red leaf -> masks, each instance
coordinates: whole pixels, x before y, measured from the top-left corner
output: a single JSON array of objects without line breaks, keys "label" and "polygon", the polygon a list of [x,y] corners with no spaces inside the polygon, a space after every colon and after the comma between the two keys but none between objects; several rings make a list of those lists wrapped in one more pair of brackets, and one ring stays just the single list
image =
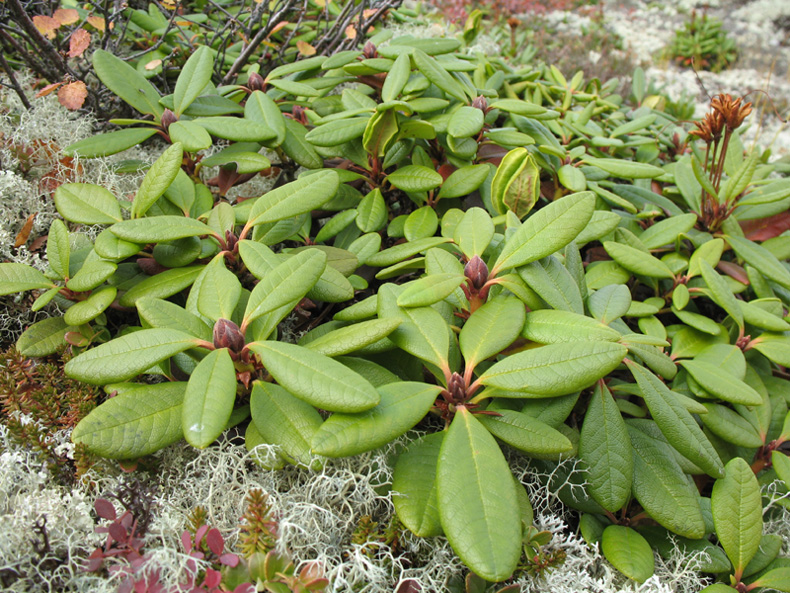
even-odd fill
[{"label": "red leaf", "polygon": [[219,558],[220,563],[231,568],[235,568],[239,564],[240,560],[239,555],[232,553],[222,554]]},{"label": "red leaf", "polygon": [[80,57],[88,47],[91,40],[91,36],[89,32],[84,29],[80,28],[73,32],[70,38],[68,57]]},{"label": "red leaf", "polygon": [[790,229],[790,212],[786,211],[770,217],[744,221],[740,223],[745,235],[747,239],[754,241],[762,241],[779,236],[783,232]]},{"label": "red leaf", "polygon": [[450,174],[456,170],[456,167],[450,164],[443,164],[438,168],[437,172],[442,176],[445,181],[450,175]]},{"label": "red leaf", "polygon": [[102,567],[104,560],[104,556],[102,551],[100,548],[96,548],[90,555],[87,563],[84,570],[88,572],[93,572],[98,571]]},{"label": "red leaf", "polygon": [[726,261],[720,261],[717,266],[724,273],[742,284],[749,285],[749,281],[748,276],[744,268],[734,263]]},{"label": "red leaf", "polygon": [[14,249],[19,247],[26,243],[28,239],[33,226],[34,219],[37,214],[37,212],[30,215],[27,219],[22,228],[15,238]]},{"label": "red leaf", "polygon": [[209,525],[201,525],[195,532],[194,542],[196,547],[199,546],[208,530],[209,530]]},{"label": "red leaf", "polygon": [[104,519],[111,520],[115,520],[117,516],[115,508],[112,503],[105,499],[99,498],[94,502],[94,506],[98,516]]},{"label": "red leaf", "polygon": [[208,531],[206,538],[206,542],[209,548],[212,552],[218,556],[222,554],[224,547],[224,540],[221,534],[217,528],[213,528]]},{"label": "red leaf", "polygon": [[109,534],[117,543],[122,543],[126,542],[128,538],[128,534],[125,528],[119,523],[113,523],[107,527]]},{"label": "red leaf", "polygon": [[221,581],[221,572],[210,568],[209,567],[206,571],[204,582],[204,586],[211,587],[213,588],[218,587]]},{"label": "red leaf", "polygon": [[63,106],[70,110],[76,110],[82,107],[87,96],[87,88],[84,82],[80,81],[76,81],[63,86],[58,91],[58,100]]},{"label": "red leaf", "polygon": [[181,536],[182,545],[186,553],[192,552],[193,545],[191,535],[186,529]]},{"label": "red leaf", "polygon": [[253,584],[249,583],[242,583],[236,587],[233,591],[233,593],[255,593],[257,590]]}]

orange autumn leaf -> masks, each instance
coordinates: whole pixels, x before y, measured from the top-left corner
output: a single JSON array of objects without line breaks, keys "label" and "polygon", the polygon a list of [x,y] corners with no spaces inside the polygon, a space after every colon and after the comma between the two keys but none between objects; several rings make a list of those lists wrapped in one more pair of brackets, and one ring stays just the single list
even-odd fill
[{"label": "orange autumn leaf", "polygon": [[145,64],[144,68],[149,71],[155,69],[162,64],[162,60],[160,59],[155,59]]},{"label": "orange autumn leaf", "polygon": [[15,239],[14,248],[18,248],[26,243],[32,230],[34,220],[37,212],[30,215],[27,219],[19,233],[17,234]]},{"label": "orange autumn leaf", "polygon": [[55,90],[64,84],[63,82],[58,82],[56,83],[48,84],[39,91],[35,96],[37,98],[46,96],[50,94]]},{"label": "orange autumn leaf", "polygon": [[287,21],[279,21],[273,28],[269,34],[269,36],[271,36],[275,34],[281,30],[290,23]]},{"label": "orange autumn leaf", "polygon": [[67,25],[75,23],[79,20],[79,12],[75,9],[64,9],[60,8],[53,13],[52,18],[59,22],[60,25]]},{"label": "orange autumn leaf", "polygon": [[68,57],[80,57],[88,47],[91,40],[91,36],[89,32],[81,28],[80,28],[73,32],[70,38]]},{"label": "orange autumn leaf", "polygon": [[357,31],[355,27],[352,25],[348,25],[345,30],[345,34],[346,38],[352,40],[356,38]]},{"label": "orange autumn leaf", "polygon": [[32,19],[37,30],[48,39],[54,39],[57,30],[60,26],[60,23],[55,19],[51,17],[40,15],[36,15]]},{"label": "orange autumn leaf", "polygon": [[76,81],[65,85],[58,90],[58,100],[63,106],[70,110],[76,110],[81,108],[87,96],[87,88],[84,82],[80,81]]},{"label": "orange autumn leaf", "polygon": [[296,43],[297,48],[300,54],[306,57],[315,55],[317,50],[310,44],[299,39]]},{"label": "orange autumn leaf", "polygon": [[87,18],[87,22],[92,26],[99,31],[104,32],[105,30],[105,21],[103,18],[95,16],[91,16]]}]

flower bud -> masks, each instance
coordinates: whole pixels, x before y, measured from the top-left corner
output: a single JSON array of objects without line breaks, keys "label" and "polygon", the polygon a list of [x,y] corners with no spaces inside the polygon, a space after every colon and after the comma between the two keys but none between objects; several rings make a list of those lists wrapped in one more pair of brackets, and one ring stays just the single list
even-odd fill
[{"label": "flower bud", "polygon": [[213,330],[213,340],[215,348],[228,348],[231,352],[238,353],[245,347],[245,339],[238,326],[234,322],[220,317],[215,324]]},{"label": "flower bud", "polygon": [[250,91],[262,91],[264,87],[264,80],[262,76],[256,72],[254,72],[249,74],[247,85]]},{"label": "flower bud", "polygon": [[464,269],[464,274],[470,281],[475,290],[479,290],[484,286],[488,279],[489,271],[486,264],[479,256],[475,255],[466,265]]},{"label": "flower bud", "polygon": [[451,376],[448,382],[447,390],[450,394],[451,400],[457,403],[463,403],[466,399],[466,383],[463,378],[458,372],[454,372]]},{"label": "flower bud", "polygon": [[174,112],[167,108],[165,108],[163,113],[161,117],[161,124],[162,128],[166,131],[168,130],[170,125],[178,121],[178,117],[176,116]]},{"label": "flower bud", "polygon": [[375,46],[371,41],[367,41],[363,48],[363,54],[366,59],[370,59],[376,57],[378,54]]},{"label": "flower bud", "polygon": [[472,103],[472,107],[482,110],[485,114],[488,108],[488,103],[485,97],[479,96],[474,99]]}]

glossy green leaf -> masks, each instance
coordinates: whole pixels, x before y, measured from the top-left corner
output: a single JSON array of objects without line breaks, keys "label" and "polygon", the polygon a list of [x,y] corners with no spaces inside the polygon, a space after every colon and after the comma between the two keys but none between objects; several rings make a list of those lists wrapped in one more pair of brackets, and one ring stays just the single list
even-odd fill
[{"label": "glossy green leaf", "polygon": [[674,243],[678,236],[691,230],[697,222],[697,216],[693,213],[689,213],[667,218],[649,227],[639,235],[639,238],[648,249],[656,249],[668,244]]},{"label": "glossy green leaf", "polygon": [[479,416],[479,422],[491,433],[496,437],[514,447],[531,454],[552,455],[571,451],[573,447],[570,440],[564,435],[547,424],[526,414],[516,411],[503,409],[497,410],[498,416]]},{"label": "glossy green leaf", "polygon": [[607,342],[569,342],[561,344],[552,344],[514,354],[497,363],[484,372],[478,380],[481,384],[514,392],[528,392],[535,395],[552,396],[563,395],[587,387],[616,368],[621,363],[627,352],[626,348],[620,344]]},{"label": "glossy green leaf", "polygon": [[265,441],[282,447],[281,453],[296,463],[309,466],[313,458],[310,448],[311,439],[322,423],[322,419],[318,412],[308,403],[294,396],[279,385],[255,381],[250,399],[252,418],[257,430]]},{"label": "glossy green leaf", "polygon": [[[781,451],[773,451],[771,454],[771,459],[773,467],[780,479],[785,482],[786,487],[790,488],[790,458]],[[19,345],[17,345],[18,349]]]},{"label": "glossy green leaf", "polygon": [[715,481],[711,496],[711,509],[718,539],[734,567],[736,574],[740,575],[757,552],[759,547],[763,529],[762,508],[760,489],[757,479],[749,465],[743,458],[736,457],[725,466],[725,477]]},{"label": "glossy green leaf", "polygon": [[601,549],[606,559],[620,571],[628,577],[642,583],[652,576],[655,568],[654,564],[653,551],[647,541],[639,533],[628,527],[617,525],[610,525],[603,530],[601,542]]},{"label": "glossy green leaf", "polygon": [[346,142],[353,140],[362,136],[370,118],[368,117],[353,117],[351,118],[337,120],[322,124],[306,134],[305,140],[316,146],[327,147],[338,146]]},{"label": "glossy green leaf", "polygon": [[611,512],[616,512],[626,503],[630,495],[633,475],[633,463],[630,440],[627,429],[616,403],[607,387],[599,381],[596,387],[585,414],[579,441],[579,456],[587,468],[587,491],[602,507]]},{"label": "glossy green leaf", "polygon": [[736,323],[740,328],[744,328],[744,317],[736,299],[727,283],[713,268],[705,259],[699,261],[702,276],[710,291],[710,296],[713,301],[723,309]]},{"label": "glossy green leaf", "polygon": [[425,52],[415,48],[412,53],[415,65],[425,77],[439,88],[450,96],[463,102],[467,102],[467,97],[463,87],[435,59],[429,56]]},{"label": "glossy green leaf", "polygon": [[718,404],[704,403],[707,413],[700,416],[703,423],[710,432],[726,441],[742,447],[755,448],[763,446],[763,440],[758,432],[748,420],[730,408]]},{"label": "glossy green leaf", "polygon": [[210,82],[214,63],[213,53],[209,47],[200,45],[190,56],[182,67],[173,92],[174,110],[176,115],[180,116],[199,95],[206,85]]},{"label": "glossy green leaf", "polygon": [[216,116],[212,117],[205,117],[192,120],[195,124],[202,126],[210,134],[219,138],[239,142],[258,142],[262,143],[275,138],[277,134],[264,123],[257,121],[248,119],[229,116]]},{"label": "glossy green leaf", "polygon": [[539,196],[540,190],[539,184],[540,171],[534,156],[522,146],[512,150],[505,155],[494,176],[491,185],[491,201],[494,208],[499,214],[504,214],[509,211],[513,212],[519,219],[523,219],[533,208]]},{"label": "glossy green leaf", "polygon": [[394,100],[399,96],[409,78],[411,70],[411,61],[409,55],[403,54],[397,57],[397,58],[388,72],[384,81],[381,92],[382,101],[386,102]]},{"label": "glossy green leaf", "polygon": [[279,147],[287,154],[286,155],[299,165],[312,169],[317,169],[323,167],[323,159],[316,151],[312,144],[306,141],[305,138],[307,131],[304,125],[291,119],[285,119],[286,134]]},{"label": "glossy green leaf", "polygon": [[0,263],[0,295],[12,294],[29,290],[48,288],[52,288],[56,285],[41,272],[31,266],[19,263]]},{"label": "glossy green leaf", "polygon": [[78,272],[66,283],[66,287],[71,290],[82,292],[91,290],[99,286],[111,277],[118,267],[116,264],[102,260],[93,260],[82,265]]},{"label": "glossy green leaf", "polygon": [[357,208],[356,223],[360,230],[367,233],[377,231],[383,228],[387,221],[388,211],[382,194],[379,188],[375,188],[364,197]]},{"label": "glossy green leaf", "polygon": [[132,459],[144,456],[177,442],[183,437],[181,425],[182,403],[186,386],[186,382],[169,382],[160,384],[135,386],[106,401],[88,414],[73,430],[71,438],[75,444],[83,444],[94,454],[113,459]]},{"label": "glossy green leaf", "polygon": [[627,270],[639,275],[657,278],[674,278],[673,272],[664,262],[653,256],[631,246],[611,241],[607,241],[602,244],[606,251],[614,261]]},{"label": "glossy green leaf", "polygon": [[751,584],[760,587],[779,590],[777,591],[790,592],[790,568],[786,567],[781,567],[770,570],[762,575],[755,581]]},{"label": "glossy green leaf", "polygon": [[171,269],[149,277],[135,285],[118,299],[120,306],[130,307],[134,306],[137,300],[144,297],[167,298],[191,286],[204,269],[204,266],[192,266],[181,268]]},{"label": "glossy green leaf", "polygon": [[596,158],[584,156],[583,160],[587,163],[615,176],[620,178],[631,179],[656,178],[664,174],[664,170],[656,166],[645,163],[612,158]]},{"label": "glossy green leaf", "polygon": [[60,185],[55,191],[54,198],[57,210],[66,220],[82,224],[111,224],[122,220],[121,209],[115,197],[106,189],[97,185],[82,183],[68,183]]},{"label": "glossy green leaf", "polygon": [[46,256],[52,270],[61,278],[65,278],[69,273],[69,263],[70,251],[69,232],[64,223],[58,219],[54,219],[50,227],[47,239],[46,250]]},{"label": "glossy green leaf", "polygon": [[233,409],[236,397],[236,374],[233,362],[227,349],[221,348],[211,352],[200,361],[190,377],[184,397],[182,413],[182,427],[185,439],[191,445],[198,448],[205,448],[217,439],[225,428]]},{"label": "glossy green leaf", "polygon": [[401,319],[391,318],[364,321],[331,331],[314,340],[303,345],[307,348],[329,357],[335,357],[350,353],[375,343],[386,337],[402,323]]},{"label": "glossy green leaf", "polygon": [[462,274],[445,273],[426,276],[405,285],[404,289],[397,298],[397,304],[401,307],[422,307],[434,304],[446,298],[467,279]]},{"label": "glossy green leaf", "polygon": [[790,363],[790,338],[782,334],[774,334],[765,332],[752,342],[752,347],[773,362],[786,367]]},{"label": "glossy green leaf", "polygon": [[151,166],[142,181],[131,206],[131,212],[132,218],[139,218],[144,215],[153,204],[160,198],[175,179],[181,168],[183,157],[183,148],[181,144],[176,142],[164,151]]},{"label": "glossy green leaf", "polygon": [[456,138],[467,138],[477,135],[482,129],[484,122],[484,116],[483,111],[475,107],[467,106],[462,106],[451,115],[447,128],[447,134]]},{"label": "glossy green leaf", "polygon": [[136,243],[123,240],[112,233],[109,229],[104,229],[96,238],[94,245],[94,249],[99,256],[105,259],[119,261],[126,259],[140,252],[143,246]]},{"label": "glossy green leaf", "polygon": [[479,188],[485,181],[491,169],[488,164],[480,164],[462,167],[450,174],[444,181],[436,198],[454,198],[466,196]]},{"label": "glossy green leaf", "polygon": [[562,248],[573,240],[590,220],[594,209],[595,200],[592,191],[570,195],[555,201],[531,215],[515,232],[508,240],[497,260],[492,272],[521,266],[549,255]]},{"label": "glossy green leaf", "polygon": [[638,384],[652,417],[670,444],[684,456],[713,477],[723,477],[724,467],[716,451],[691,415],[682,405],[675,394],[659,379],[638,364],[628,362],[628,367]]},{"label": "glossy green leaf", "polygon": [[723,238],[730,244],[737,255],[758,270],[765,277],[777,283],[785,288],[790,289],[790,273],[774,255],[764,247],[744,238],[727,235]]},{"label": "glossy green leaf", "polygon": [[168,133],[173,143],[177,142],[181,144],[184,151],[191,152],[195,152],[209,148],[212,144],[211,137],[205,128],[190,121],[176,121],[168,126]]},{"label": "glossy green leaf", "polygon": [[160,362],[174,355],[197,345],[196,338],[183,332],[169,329],[150,329],[129,333],[84,352],[71,360],[65,365],[64,370],[68,376],[90,384],[101,385],[129,380]]},{"label": "glossy green leaf", "polygon": [[725,245],[723,239],[717,238],[706,242],[697,248],[691,256],[689,260],[688,276],[693,277],[701,274],[701,270],[700,263],[703,259],[709,263],[713,268],[719,263]]},{"label": "glossy green leaf", "polygon": [[436,478],[437,464],[445,432],[430,433],[413,442],[409,446],[399,457],[394,469],[392,483],[393,503],[399,519],[411,532],[420,537],[428,537],[442,534],[439,514],[436,489]]},{"label": "glossy green leaf", "polygon": [[376,407],[358,414],[335,413],[321,425],[312,438],[312,448],[313,452],[330,457],[341,457],[354,455],[380,447],[399,437],[419,422],[428,412],[442,388],[415,382],[400,382],[382,386],[377,389],[381,401]]},{"label": "glossy green leaf", "polygon": [[64,314],[64,320],[69,325],[79,326],[96,318],[112,304],[117,294],[117,289],[114,287],[105,287],[101,289],[93,291],[91,295],[86,299],[78,302],[69,307]]},{"label": "glossy green leaf", "polygon": [[323,272],[326,265],[326,256],[322,251],[315,249],[309,249],[301,252],[291,257],[267,273],[258,283],[253,290],[247,303],[242,327],[246,327],[252,321],[293,301],[299,301],[314,285]]},{"label": "glossy green leaf", "polygon": [[541,309],[527,313],[523,328],[522,335],[529,340],[544,344],[553,344],[578,341],[582,340],[615,342],[621,338],[621,334],[616,330],[592,318],[568,311]]},{"label": "glossy green leaf", "polygon": [[159,102],[160,98],[159,94],[151,83],[147,80],[134,68],[109,52],[100,49],[93,52],[92,63],[96,74],[105,86],[140,113],[154,115],[157,120],[161,117],[163,109]]},{"label": "glossy green leaf", "polygon": [[463,217],[455,228],[453,236],[455,242],[468,259],[472,259],[475,255],[482,256],[484,252],[489,245],[494,235],[495,228],[492,220],[488,213],[481,208],[473,207],[465,211]]},{"label": "glossy green leaf", "polygon": [[150,218],[128,220],[116,223],[109,230],[118,237],[127,241],[140,244],[155,243],[174,240],[194,236],[213,235],[214,231],[205,224],[195,219],[171,215],[164,215]]},{"label": "glossy green leaf", "polygon": [[380,252],[377,254],[368,258],[366,264],[371,266],[380,267],[390,266],[429,249],[450,241],[450,238],[440,237],[429,237],[393,246]]},{"label": "glossy green leaf", "polygon": [[597,319],[602,323],[607,325],[618,319],[627,313],[632,301],[630,291],[627,286],[617,284],[613,284],[604,287],[596,291],[589,296],[587,300],[587,306],[591,315]]},{"label": "glossy green leaf", "polygon": [[180,331],[209,342],[212,342],[212,329],[202,320],[174,303],[161,299],[149,297],[143,297],[136,302],[137,311],[142,321],[152,328],[171,329]]},{"label": "glossy green leaf", "polygon": [[648,514],[661,525],[675,533],[696,540],[705,534],[705,526],[699,503],[699,496],[695,487],[691,484],[674,458],[670,447],[666,443],[652,438],[633,426],[627,426],[632,445],[634,469],[633,494]]},{"label": "glossy green leaf", "polygon": [[251,227],[258,224],[291,218],[316,209],[331,199],[337,192],[339,185],[338,175],[334,171],[326,170],[299,179],[268,192],[256,200],[250,212],[247,227]]},{"label": "glossy green leaf", "polygon": [[321,409],[349,413],[362,412],[378,405],[380,398],[374,387],[359,375],[335,360],[306,348],[286,343],[265,341],[248,344],[248,348],[260,357],[267,370],[277,382],[294,395]]},{"label": "glossy green leaf", "polygon": [[198,311],[204,316],[215,322],[221,318],[230,320],[241,296],[242,286],[235,274],[226,269],[224,255],[219,255],[207,265],[202,273],[202,280],[198,294],[197,305]]},{"label": "glossy green leaf", "polygon": [[41,357],[55,353],[59,347],[65,343],[64,336],[68,331],[78,331],[76,327],[68,325],[62,317],[49,317],[41,320],[33,324],[23,332],[16,344],[16,348],[25,357]]},{"label": "glossy green leaf", "polygon": [[418,165],[406,165],[408,166],[398,168],[387,176],[387,180],[396,188],[409,192],[413,192],[426,191],[434,189],[442,184],[443,180],[442,176],[434,170],[424,166]]},{"label": "glossy green leaf", "polygon": [[487,580],[499,581],[509,578],[515,569],[521,553],[521,524],[515,487],[510,470],[494,438],[465,407],[459,407],[442,444],[437,465],[437,499],[442,527],[455,552],[472,571]]},{"label": "glossy green leaf", "polygon": [[91,158],[109,156],[137,146],[155,134],[158,130],[152,126],[143,128],[131,128],[100,134],[94,135],[69,145],[62,151],[68,156],[78,155],[84,158]]},{"label": "glossy green leaf", "polygon": [[253,91],[246,100],[244,107],[244,117],[249,120],[262,122],[276,134],[275,138],[267,142],[267,146],[277,146],[281,144],[285,138],[286,132],[286,122],[280,109],[271,97],[262,91]]},{"label": "glossy green leaf", "polygon": [[763,402],[761,396],[749,385],[726,373],[722,373],[719,367],[708,362],[693,360],[683,360],[679,362],[700,385],[707,391],[723,400],[744,405],[759,405]]},{"label": "glossy green leaf", "polygon": [[480,362],[497,354],[515,341],[524,325],[525,315],[525,309],[523,303],[517,298],[500,297],[490,300],[476,310],[466,321],[459,335],[459,346],[466,362],[467,368],[475,368]]}]

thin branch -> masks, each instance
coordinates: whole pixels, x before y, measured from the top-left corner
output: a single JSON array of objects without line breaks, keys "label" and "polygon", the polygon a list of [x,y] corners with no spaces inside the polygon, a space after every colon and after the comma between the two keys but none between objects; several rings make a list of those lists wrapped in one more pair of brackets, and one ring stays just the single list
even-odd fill
[{"label": "thin branch", "polygon": [[13,71],[8,64],[2,51],[0,51],[0,65],[4,70],[10,81],[11,85],[27,110],[32,108],[30,103],[21,87],[15,77]]}]

